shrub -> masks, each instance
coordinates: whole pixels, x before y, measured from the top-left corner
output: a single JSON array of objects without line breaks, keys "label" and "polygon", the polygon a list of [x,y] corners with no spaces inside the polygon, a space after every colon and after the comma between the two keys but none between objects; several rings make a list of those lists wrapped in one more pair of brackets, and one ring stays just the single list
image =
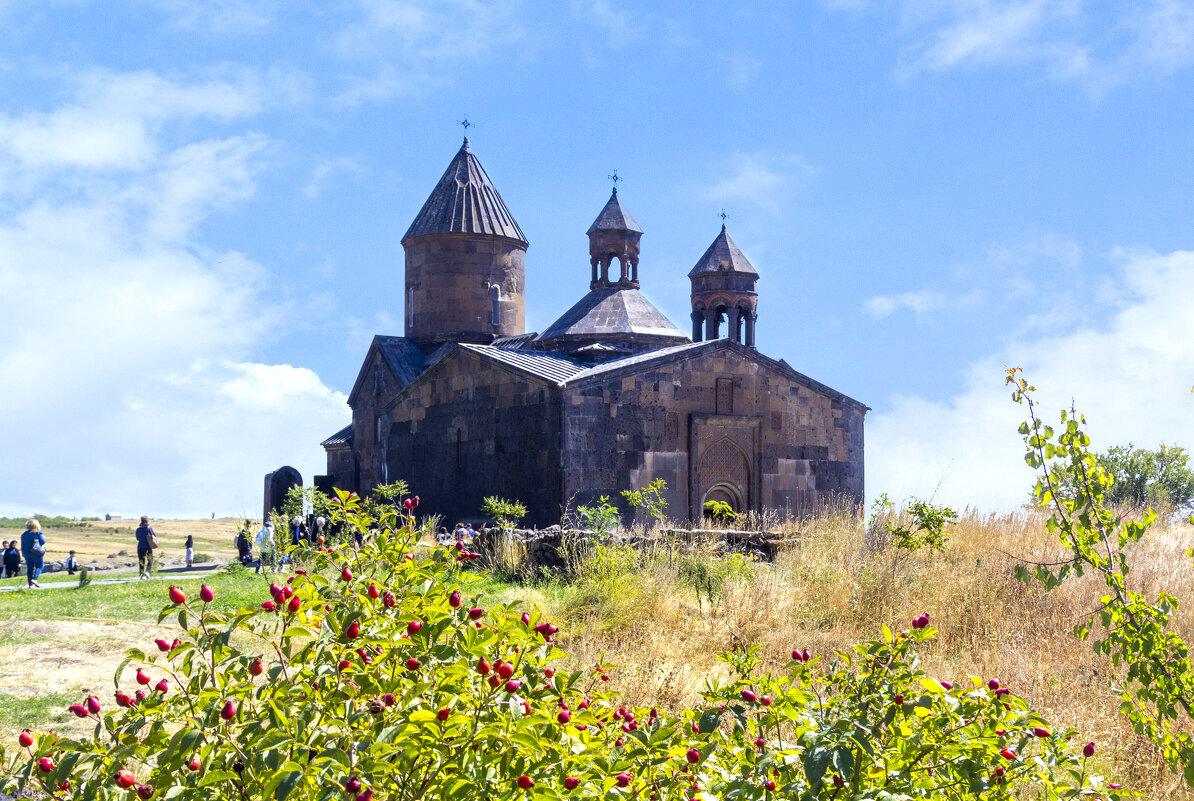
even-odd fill
[{"label": "shrub", "polygon": [[[1071,732],[1055,732],[1015,694],[975,676],[951,686],[920,671],[914,648],[934,636],[926,616],[917,618],[909,632],[883,631],[882,638],[825,658],[795,649],[784,675],[761,674],[754,649],[722,657],[737,672],[730,684],[710,686],[698,708],[676,711],[623,707],[604,689],[612,665],[598,663],[583,671],[556,672],[555,625],[511,606],[480,607],[475,592],[476,576],[461,571],[465,555],[453,548],[433,548],[423,560],[412,557],[417,534],[413,513],[386,512],[377,520],[363,514],[358,498],[343,492],[338,499],[337,518],[362,537],[363,545],[319,548],[310,557],[317,570],[292,575],[257,606],[224,615],[173,587],[159,620],[174,619],[184,631],[177,642],[130,650],[116,675],[116,710],[92,696],[70,710],[95,722],[92,738],[78,740],[30,731],[4,764],[0,791],[36,788],[54,798],[125,799],[134,786],[140,799],[370,799],[695,798],[931,798],[969,794],[1006,799],[1030,790],[1035,798],[1073,798],[1089,792],[1114,800],[1126,796],[1087,772],[1085,758],[1066,748]],[[137,668],[137,695],[125,694],[126,666]]]}]

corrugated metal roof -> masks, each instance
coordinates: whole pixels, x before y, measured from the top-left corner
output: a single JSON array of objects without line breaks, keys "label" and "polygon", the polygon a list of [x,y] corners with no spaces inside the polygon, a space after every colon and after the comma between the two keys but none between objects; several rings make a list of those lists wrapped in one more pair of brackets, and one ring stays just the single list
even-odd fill
[{"label": "corrugated metal roof", "polygon": [[352,441],[352,425],[351,423],[319,444],[323,447],[331,445],[337,445],[346,444],[351,445]]},{"label": "corrugated metal roof", "polygon": [[537,334],[536,332],[521,334],[495,338],[495,340],[490,344],[494,347],[505,349],[521,349],[536,338]]},{"label": "corrugated metal roof", "polygon": [[614,359],[586,369],[571,376],[568,383],[573,383],[593,377],[602,373],[624,368],[631,367],[656,359],[665,358],[705,347],[709,347],[725,340],[712,341],[691,343],[649,351],[619,359]]},{"label": "corrugated metal roof", "polygon": [[623,211],[620,205],[615,187],[608,202],[586,233],[591,234],[598,230],[609,230],[628,231],[641,234],[642,230],[631,216]]},{"label": "corrugated metal roof", "polygon": [[422,351],[413,343],[404,337],[384,336],[378,335],[376,339],[380,351],[399,383],[404,387],[408,385],[424,371],[426,359]]},{"label": "corrugated metal roof", "polygon": [[477,158],[473,155],[467,138],[403,237],[403,241],[415,236],[444,233],[461,233],[484,234],[505,237],[527,243],[526,238]]},{"label": "corrugated metal roof", "polygon": [[561,386],[570,378],[584,370],[584,365],[572,359],[559,355],[535,351],[511,350],[492,346],[461,343],[460,347],[490,359],[527,372]]},{"label": "corrugated metal roof", "polygon": [[757,276],[757,272],[730,237],[723,224],[720,233],[688,274],[690,278],[699,273],[715,271],[725,271]]}]

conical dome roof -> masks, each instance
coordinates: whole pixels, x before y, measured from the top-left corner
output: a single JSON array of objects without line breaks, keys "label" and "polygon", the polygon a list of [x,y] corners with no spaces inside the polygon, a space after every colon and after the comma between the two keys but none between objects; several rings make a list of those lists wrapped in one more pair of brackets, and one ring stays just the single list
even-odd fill
[{"label": "conical dome roof", "polygon": [[616,186],[609,200],[596,219],[586,233],[591,234],[599,230],[626,231],[642,234],[642,230],[631,216],[623,211],[618,200]]},{"label": "conical dome roof", "polygon": [[413,237],[430,234],[453,233],[483,234],[504,237],[527,243],[526,238],[482,166],[470,148],[466,137],[463,144],[403,237],[403,241]]},{"label": "conical dome roof", "polygon": [[690,278],[704,272],[733,272],[757,277],[758,273],[753,267],[733,241],[723,225],[721,231],[707,250],[688,274]]}]

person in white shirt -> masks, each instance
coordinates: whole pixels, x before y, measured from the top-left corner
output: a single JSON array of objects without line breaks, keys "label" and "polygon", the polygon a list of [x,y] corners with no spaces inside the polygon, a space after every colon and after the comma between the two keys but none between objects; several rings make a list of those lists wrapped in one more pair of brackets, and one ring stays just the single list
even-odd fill
[{"label": "person in white shirt", "polygon": [[276,548],[273,523],[266,520],[255,538],[259,554],[257,569],[259,574],[263,564],[269,569],[274,568],[274,560]]}]

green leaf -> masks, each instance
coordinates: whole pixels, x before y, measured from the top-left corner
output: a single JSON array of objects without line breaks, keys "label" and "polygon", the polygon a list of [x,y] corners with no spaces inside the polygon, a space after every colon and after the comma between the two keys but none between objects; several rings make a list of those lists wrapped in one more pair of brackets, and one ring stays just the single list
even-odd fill
[{"label": "green leaf", "polygon": [[295,788],[304,775],[302,771],[290,771],[282,776],[275,790],[274,794],[276,801],[284,801]]},{"label": "green leaf", "polygon": [[833,755],[828,749],[818,746],[807,752],[804,759],[804,770],[810,786],[815,789],[819,787],[832,759]]}]

